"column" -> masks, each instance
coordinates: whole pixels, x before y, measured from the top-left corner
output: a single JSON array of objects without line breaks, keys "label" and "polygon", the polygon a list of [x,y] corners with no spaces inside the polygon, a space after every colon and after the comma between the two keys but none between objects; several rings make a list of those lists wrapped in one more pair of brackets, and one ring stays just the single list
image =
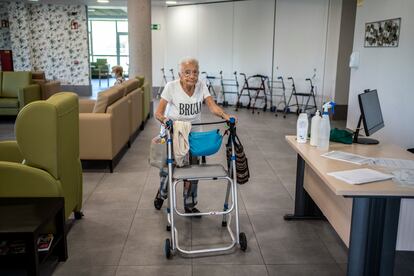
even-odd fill
[{"label": "column", "polygon": [[150,87],[152,87],[152,54],[151,31],[150,27],[151,21],[151,0],[128,0],[128,21],[129,43],[129,74],[130,78],[134,77],[137,75],[145,75],[145,82],[149,83]]}]

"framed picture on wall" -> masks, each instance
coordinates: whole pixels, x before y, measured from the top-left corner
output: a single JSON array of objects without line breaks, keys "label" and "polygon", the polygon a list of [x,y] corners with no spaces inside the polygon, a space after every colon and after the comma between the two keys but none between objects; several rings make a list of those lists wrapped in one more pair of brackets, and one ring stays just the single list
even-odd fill
[{"label": "framed picture on wall", "polygon": [[400,32],[401,22],[401,18],[397,18],[393,19],[389,19],[380,21],[373,22],[369,22],[365,24],[365,32],[364,47],[398,47]]}]

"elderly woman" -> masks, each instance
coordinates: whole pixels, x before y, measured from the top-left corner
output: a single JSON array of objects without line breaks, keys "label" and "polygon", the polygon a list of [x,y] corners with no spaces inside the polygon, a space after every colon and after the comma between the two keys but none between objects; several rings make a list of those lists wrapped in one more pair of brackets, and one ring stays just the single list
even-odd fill
[{"label": "elderly woman", "polygon": [[114,86],[122,84],[125,80],[123,76],[123,67],[118,65],[112,67],[112,72],[114,75],[116,79]]},{"label": "elderly woman", "polygon": [[[202,102],[204,101],[212,113],[225,120],[228,120],[232,117],[236,119],[236,116],[227,114],[224,110],[217,105],[209,93],[208,89],[205,84],[198,79],[199,73],[199,65],[197,60],[193,58],[188,58],[181,61],[179,65],[179,79],[167,83],[161,95],[161,99],[155,114],[156,119],[160,121],[164,125],[170,119],[174,121],[187,121],[193,123],[201,122],[201,116]],[[183,190],[184,202],[184,208],[186,213],[199,213],[199,211],[195,206],[197,203],[197,181],[185,181]],[[197,158],[191,158],[190,164],[198,164]],[[197,130],[193,128],[192,130]]]}]

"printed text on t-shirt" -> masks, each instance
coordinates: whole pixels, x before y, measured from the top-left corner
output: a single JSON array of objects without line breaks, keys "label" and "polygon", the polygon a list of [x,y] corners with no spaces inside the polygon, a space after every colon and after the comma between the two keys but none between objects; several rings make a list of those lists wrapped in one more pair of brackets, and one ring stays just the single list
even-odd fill
[{"label": "printed text on t-shirt", "polygon": [[187,104],[179,103],[179,114],[182,115],[188,116],[189,115],[194,115],[200,113],[202,104],[202,102],[197,102],[199,103]]}]

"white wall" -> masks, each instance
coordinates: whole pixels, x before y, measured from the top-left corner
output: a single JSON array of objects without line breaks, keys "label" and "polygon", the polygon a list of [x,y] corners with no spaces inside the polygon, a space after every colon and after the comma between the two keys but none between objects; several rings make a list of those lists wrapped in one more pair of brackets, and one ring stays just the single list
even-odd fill
[{"label": "white wall", "polygon": [[[353,51],[360,52],[360,63],[358,69],[352,69],[351,73],[347,127],[355,130],[360,113],[357,99],[357,95],[367,88],[377,89],[383,113],[385,127],[372,136],[384,143],[391,143],[399,145],[405,148],[414,148],[414,130],[413,126],[414,112],[413,104],[414,100],[414,91],[412,79],[414,75],[414,53],[413,49],[414,41],[414,17],[412,13],[414,9],[414,0],[396,0],[392,1],[382,0],[365,0],[363,6],[357,8],[357,13]],[[395,48],[364,48],[364,31],[365,23],[368,22],[397,17],[402,17],[399,46]]]},{"label": "white wall", "polygon": [[[352,129],[356,127],[360,112],[356,96],[366,88],[377,89],[385,123],[385,127],[372,136],[379,139],[381,143],[389,143],[396,144],[404,148],[414,148],[414,130],[413,126],[414,112],[413,104],[414,100],[414,89],[412,80],[414,75],[414,53],[413,49],[414,41],[414,17],[412,13],[414,9],[414,1],[410,0],[365,0],[363,6],[357,8],[354,42],[353,50],[360,53],[360,63],[358,69],[352,69],[351,73],[347,127]],[[402,17],[399,46],[395,48],[364,48],[364,28],[366,22],[386,19]],[[397,245],[398,250],[414,250],[414,200],[403,200],[401,208]]]},{"label": "white wall", "polygon": [[276,10],[275,49],[275,76],[293,77],[298,91],[309,91],[309,85],[305,81],[306,78],[311,78],[315,73],[314,82],[318,89],[319,96],[324,92],[321,90],[323,78],[326,44],[327,23],[329,8],[329,0],[277,0]]},{"label": "white wall", "polygon": [[[309,91],[309,83],[304,79],[313,77],[319,95],[323,94],[333,98],[334,94],[340,20],[342,0],[250,0],[244,1],[172,7],[167,8],[153,7],[153,23],[161,22],[164,15],[165,28],[162,26],[160,34],[153,43],[154,86],[162,85],[160,70],[161,66],[167,69],[173,68],[176,73],[178,60],[186,56],[196,56],[200,61],[200,71],[206,71],[211,75],[219,76],[219,71],[223,70],[225,78],[233,78],[233,71],[243,72],[249,75],[257,74],[272,75],[272,54],[274,53],[274,64],[273,71],[275,78],[280,75],[284,77],[294,76],[299,91]],[[274,22],[275,2],[276,4],[276,28]],[[241,85],[242,78],[238,77]],[[164,63],[160,62],[164,56]],[[273,46],[273,37],[276,41]],[[155,35],[153,30],[153,39]]]}]

